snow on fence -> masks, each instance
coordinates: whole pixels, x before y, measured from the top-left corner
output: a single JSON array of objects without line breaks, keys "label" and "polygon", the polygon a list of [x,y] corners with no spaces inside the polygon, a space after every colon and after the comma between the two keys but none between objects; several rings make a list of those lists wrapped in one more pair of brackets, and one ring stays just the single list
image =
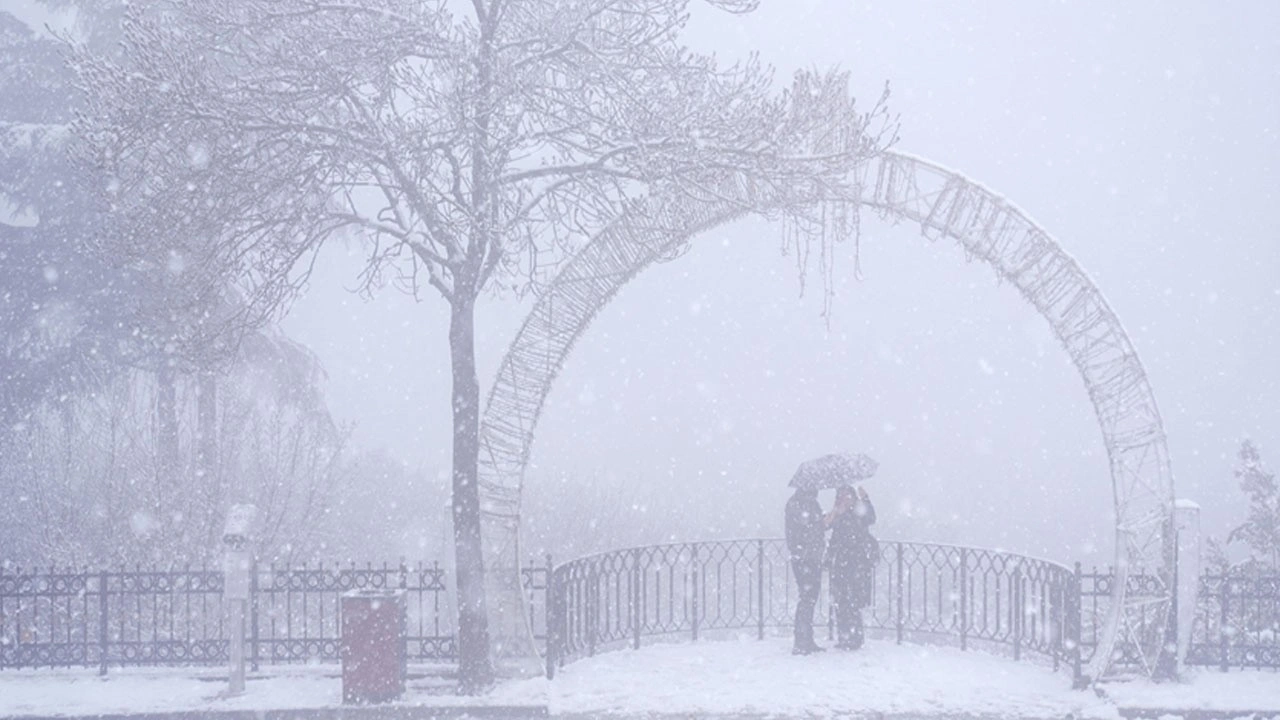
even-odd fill
[{"label": "snow on fence", "polygon": [[[777,539],[674,544],[626,549],[584,557],[554,568],[548,610],[547,672],[550,677],[567,661],[624,646],[638,647],[648,638],[752,633],[759,637],[791,626],[796,594],[784,541]],[[1016,658],[1033,652],[1079,676],[1080,591],[1078,574],[1070,568],[1038,559],[987,550],[913,542],[881,542],[881,559],[875,571],[872,606],[864,612],[868,628],[902,641],[950,642],[964,649],[976,644],[1006,648]],[[825,593],[819,607],[819,617],[832,631]]]},{"label": "snow on fence", "polygon": [[[111,666],[216,665],[227,663],[229,643],[221,570],[207,567],[162,569],[137,567],[100,571],[61,568],[0,570],[0,669],[36,667],[98,667],[103,674]],[[407,598],[407,653],[410,661],[451,661],[456,658],[455,613],[448,572],[436,562],[392,565],[319,564],[296,567],[258,565],[252,573],[245,642],[251,666],[311,662],[337,662],[340,650],[339,596],[347,590],[373,588],[405,589]],[[544,565],[521,569],[522,582],[529,600],[531,623],[540,640],[547,572]]]},{"label": "snow on fence", "polygon": [[[1191,639],[1185,661],[1187,665],[1213,667],[1226,671],[1233,668],[1280,669],[1280,575],[1207,573],[1201,575]],[[1114,576],[1111,568],[1096,569],[1081,574],[1081,598],[1083,613],[1082,650],[1086,662],[1092,654],[1109,599]],[[1162,583],[1147,572],[1130,572],[1128,579],[1127,595],[1135,599],[1151,595]],[[1133,666],[1139,662],[1130,644],[1118,641],[1115,649],[1120,667]]]}]

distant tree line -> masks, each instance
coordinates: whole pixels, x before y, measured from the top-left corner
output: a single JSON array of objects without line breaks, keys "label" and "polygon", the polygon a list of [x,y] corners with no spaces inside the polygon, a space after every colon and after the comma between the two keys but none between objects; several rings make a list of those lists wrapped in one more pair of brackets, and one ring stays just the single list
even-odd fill
[{"label": "distant tree line", "polygon": [[[75,156],[75,119],[85,106],[83,87],[67,60],[69,46],[0,11],[0,327],[0,563],[198,562],[212,556],[224,511],[231,502],[257,502],[264,515],[266,550],[286,555],[304,552],[323,528],[317,523],[338,477],[347,433],[332,421],[319,390],[321,368],[310,352],[281,334],[266,317],[248,312],[242,288],[204,262],[206,237],[160,223],[155,234],[124,223],[104,193],[118,179]],[[85,47],[107,56],[118,51],[126,3],[115,0],[51,3],[51,7],[76,9],[77,36]]]}]

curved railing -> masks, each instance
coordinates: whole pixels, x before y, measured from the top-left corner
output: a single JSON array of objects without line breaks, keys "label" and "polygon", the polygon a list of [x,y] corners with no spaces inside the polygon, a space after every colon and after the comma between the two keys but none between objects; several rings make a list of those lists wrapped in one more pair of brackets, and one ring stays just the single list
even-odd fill
[{"label": "curved railing", "polygon": [[[658,545],[617,550],[579,558],[554,568],[548,587],[546,663],[548,678],[567,662],[605,650],[640,646],[646,638],[752,633],[759,638],[791,626],[797,592],[791,576],[787,550],[782,539],[753,539]],[[1018,659],[1025,653],[1036,654],[1080,677],[1080,578],[1077,571],[1049,561],[998,551],[927,543],[883,541],[874,580],[871,606],[863,612],[869,629],[897,640],[1001,647]],[[825,592],[819,606],[819,621],[830,625]]]}]

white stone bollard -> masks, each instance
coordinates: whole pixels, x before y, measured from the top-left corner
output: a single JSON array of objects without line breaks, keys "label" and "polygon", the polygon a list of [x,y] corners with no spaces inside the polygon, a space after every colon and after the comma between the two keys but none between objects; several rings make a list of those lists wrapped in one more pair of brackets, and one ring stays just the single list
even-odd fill
[{"label": "white stone bollard", "polygon": [[224,582],[223,599],[229,615],[229,695],[239,695],[245,691],[245,654],[244,647],[245,621],[250,593],[253,558],[251,547],[252,530],[257,511],[254,505],[233,505],[229,512],[224,525],[223,542],[225,550],[223,560]]}]

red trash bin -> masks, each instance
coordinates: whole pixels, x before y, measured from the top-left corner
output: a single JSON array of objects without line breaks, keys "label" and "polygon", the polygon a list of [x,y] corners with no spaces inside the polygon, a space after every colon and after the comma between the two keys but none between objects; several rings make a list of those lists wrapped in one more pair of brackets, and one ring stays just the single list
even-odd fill
[{"label": "red trash bin", "polygon": [[405,595],[403,590],[354,590],[341,595],[341,646],[343,702],[352,704],[388,702],[399,698],[404,693],[406,664]]}]

